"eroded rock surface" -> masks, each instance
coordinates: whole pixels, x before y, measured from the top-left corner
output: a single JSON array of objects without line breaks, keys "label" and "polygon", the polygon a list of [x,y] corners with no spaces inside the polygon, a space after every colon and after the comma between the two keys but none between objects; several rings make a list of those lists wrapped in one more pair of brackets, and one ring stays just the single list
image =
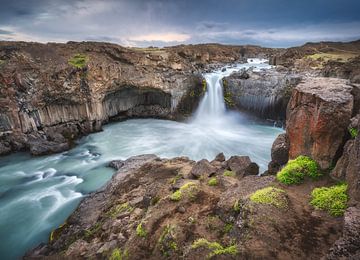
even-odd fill
[{"label": "eroded rock surface", "polygon": [[301,155],[308,155],[317,161],[323,169],[329,168],[334,160],[338,149],[343,145],[344,139],[353,111],[353,97],[351,93],[353,88],[347,84],[345,80],[333,78],[323,78],[308,78],[298,85],[294,90],[288,105],[286,129],[290,144],[289,156],[291,159]]}]

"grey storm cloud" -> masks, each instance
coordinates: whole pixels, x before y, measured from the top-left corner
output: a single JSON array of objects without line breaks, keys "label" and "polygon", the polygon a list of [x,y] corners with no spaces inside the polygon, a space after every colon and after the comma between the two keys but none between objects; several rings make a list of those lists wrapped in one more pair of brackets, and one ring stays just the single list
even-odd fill
[{"label": "grey storm cloud", "polygon": [[332,40],[354,40],[360,38],[360,0],[307,0],[299,1],[277,0],[179,0],[16,0],[9,1],[0,0],[0,40],[27,40],[44,42],[51,41],[63,42],[70,41],[107,41],[126,45],[145,46],[149,45],[160,46],[188,43],[218,42],[228,44],[258,44],[268,46],[286,46],[302,44],[307,41]]}]

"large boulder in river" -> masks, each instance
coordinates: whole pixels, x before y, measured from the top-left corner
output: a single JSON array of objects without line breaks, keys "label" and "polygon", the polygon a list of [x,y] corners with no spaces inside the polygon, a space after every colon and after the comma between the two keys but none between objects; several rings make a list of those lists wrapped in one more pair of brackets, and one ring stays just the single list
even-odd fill
[{"label": "large boulder in river", "polygon": [[352,87],[348,85],[346,80],[331,78],[308,78],[301,83],[293,90],[291,98],[288,105],[286,130],[290,143],[289,155],[290,159],[294,158],[300,155],[306,155],[311,157],[316,160],[323,169],[329,168],[336,156],[338,149],[341,148],[346,131],[349,124],[353,109],[353,96],[351,95]]}]

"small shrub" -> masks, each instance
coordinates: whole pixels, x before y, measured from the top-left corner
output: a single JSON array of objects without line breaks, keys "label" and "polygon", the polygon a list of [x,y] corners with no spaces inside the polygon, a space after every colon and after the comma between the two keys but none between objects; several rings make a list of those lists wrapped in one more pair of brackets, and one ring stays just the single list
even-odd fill
[{"label": "small shrub", "polygon": [[241,207],[240,201],[238,200],[236,200],[233,206],[233,209],[235,213],[240,213]]},{"label": "small shrub", "polygon": [[285,196],[285,194],[286,194],[284,190],[272,187],[266,187],[255,192],[250,196],[250,200],[253,202],[263,204],[267,204],[272,205],[278,208],[283,208],[287,207],[287,200]]},{"label": "small shrub", "polygon": [[237,174],[233,171],[228,170],[224,171],[223,175],[229,177],[235,177],[236,175]]},{"label": "small shrub", "polygon": [[358,135],[358,129],[356,128],[350,128],[349,131],[350,134],[352,139],[355,139]]},{"label": "small shrub", "polygon": [[124,250],[124,252],[121,251],[123,250],[116,248],[112,251],[111,257],[110,255],[109,260],[125,260],[129,259],[129,255],[127,250]]},{"label": "small shrub", "polygon": [[298,184],[302,182],[306,176],[311,177],[309,178],[315,179],[321,176],[318,166],[316,162],[310,158],[305,156],[300,156],[293,160],[290,160],[287,164],[281,171],[277,173],[276,177],[278,181],[288,185],[294,184]]},{"label": "small shrub", "polygon": [[70,58],[68,62],[68,63],[74,67],[80,69],[84,68],[86,66],[87,60],[87,56],[83,54],[77,54]]},{"label": "small shrub", "polygon": [[210,242],[207,240],[203,238],[201,238],[193,242],[192,247],[194,249],[201,248],[199,247],[208,248],[206,249],[210,250],[210,255],[209,253],[208,258],[219,255],[234,255],[238,254],[238,250],[236,245],[233,245],[226,247],[223,246],[217,242]]},{"label": "small shrub", "polygon": [[235,224],[229,223],[225,224],[225,225],[223,229],[223,232],[226,233],[228,233],[233,229],[234,225]]},{"label": "small shrub", "polygon": [[214,177],[210,178],[210,180],[208,181],[208,185],[210,186],[214,186],[218,185],[218,181],[216,177]]},{"label": "small shrub", "polygon": [[184,195],[186,195],[190,197],[190,199],[194,199],[196,195],[197,191],[197,185],[193,182],[189,182],[185,184],[184,184],[181,188],[170,195],[170,200],[175,201],[180,201]]},{"label": "small shrub", "polygon": [[328,187],[315,188],[311,194],[312,199],[311,199],[310,203],[314,208],[323,210],[327,211],[330,215],[335,216],[342,216],[344,213],[347,207],[348,196],[346,193],[347,188],[347,184],[343,183],[334,186]]},{"label": "small shrub", "polygon": [[143,227],[141,222],[137,227],[136,230],[136,234],[140,237],[146,237],[147,235],[147,233],[145,229]]}]

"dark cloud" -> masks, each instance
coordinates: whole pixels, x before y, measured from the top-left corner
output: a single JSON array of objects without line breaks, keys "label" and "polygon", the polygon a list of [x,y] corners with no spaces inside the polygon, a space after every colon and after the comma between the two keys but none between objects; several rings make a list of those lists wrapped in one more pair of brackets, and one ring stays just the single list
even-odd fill
[{"label": "dark cloud", "polygon": [[302,44],[307,41],[328,40],[349,40],[360,38],[360,0],[304,0],[300,1],[278,0],[182,0],[51,0],[0,0],[0,39],[47,41],[87,40],[116,42],[127,45],[166,45],[183,43],[216,42],[232,44],[242,44],[247,43],[271,46],[285,46]]}]

